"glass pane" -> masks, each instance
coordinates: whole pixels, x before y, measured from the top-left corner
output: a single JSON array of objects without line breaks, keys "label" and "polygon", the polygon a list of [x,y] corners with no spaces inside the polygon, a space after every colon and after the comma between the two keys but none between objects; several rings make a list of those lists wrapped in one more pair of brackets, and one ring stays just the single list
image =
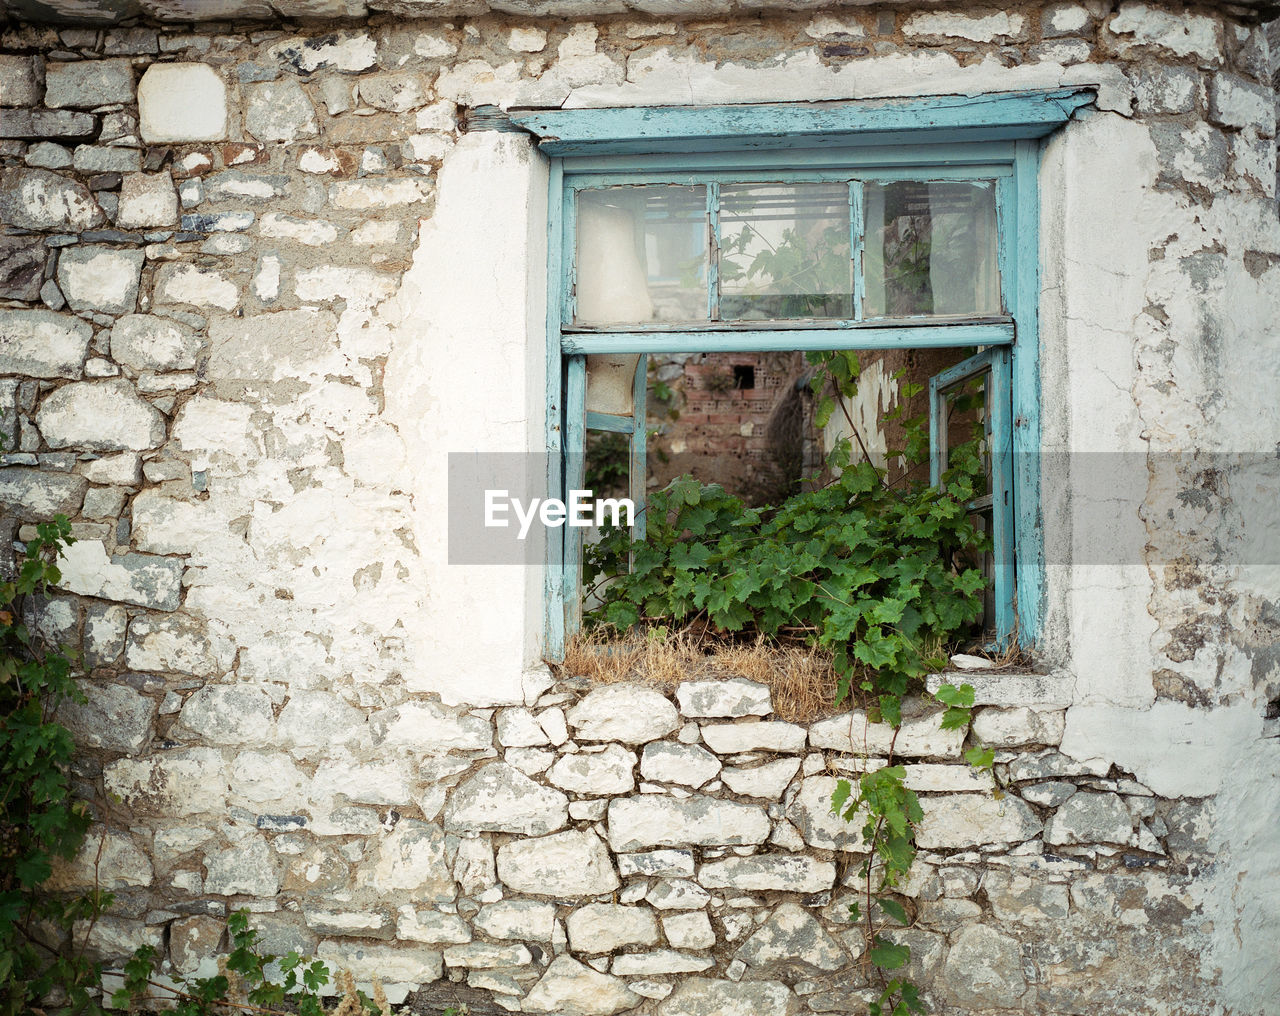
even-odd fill
[{"label": "glass pane", "polygon": [[577,323],[593,325],[640,323],[655,321],[704,321],[708,319],[706,284],[707,241],[705,187],[698,186],[641,185],[579,191],[577,202]]},{"label": "glass pane", "polygon": [[994,182],[916,182],[865,184],[865,318],[927,315],[984,315],[1001,313]]},{"label": "glass pane", "polygon": [[721,319],[729,320],[820,318],[849,318],[853,317],[848,184],[780,184],[723,186],[720,193],[720,256],[719,267]]}]

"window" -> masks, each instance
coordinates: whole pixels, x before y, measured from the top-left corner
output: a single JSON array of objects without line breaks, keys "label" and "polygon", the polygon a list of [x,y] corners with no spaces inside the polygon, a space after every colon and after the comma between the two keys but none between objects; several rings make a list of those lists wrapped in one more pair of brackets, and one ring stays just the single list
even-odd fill
[{"label": "window", "polygon": [[[580,487],[587,430],[624,433],[631,448],[631,492],[638,504],[644,496],[646,354],[799,350],[977,350],[929,378],[931,475],[938,483],[947,459],[948,413],[959,394],[981,387],[990,471],[989,493],[969,508],[987,515],[994,542],[991,612],[999,635],[1035,641],[1043,597],[1038,491],[1037,186],[1040,140],[1091,100],[1083,91],[788,106],[554,111],[513,115],[512,121],[544,139],[540,147],[553,157],[549,241],[548,382],[549,487],[554,497]],[[553,656],[580,620],[580,536],[560,529],[549,551],[547,646]],[[742,390],[755,385],[755,368],[734,366],[731,385]]]}]

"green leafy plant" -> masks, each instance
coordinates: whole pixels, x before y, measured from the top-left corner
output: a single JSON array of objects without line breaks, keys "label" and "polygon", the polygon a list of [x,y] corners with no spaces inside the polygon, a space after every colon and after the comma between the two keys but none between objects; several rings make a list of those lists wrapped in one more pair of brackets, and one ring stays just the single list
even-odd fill
[{"label": "green leafy plant", "polygon": [[[113,993],[113,1005],[123,1008],[136,1006],[145,1001],[162,1001],[178,1016],[214,1016],[218,1014],[288,1012],[306,1016],[322,1016],[326,1012],[320,992],[331,982],[329,966],[317,959],[307,960],[294,951],[282,957],[260,951],[257,932],[248,926],[248,912],[240,909],[228,919],[227,929],[231,950],[219,959],[217,975],[192,978],[176,977],[176,986],[153,979],[158,952],[150,945],[141,946],[125,966],[123,986]],[[385,1016],[391,1010],[376,983],[374,1000],[356,989],[349,973],[342,973],[337,980],[343,996],[335,1012],[350,1016]],[[273,965],[278,969],[281,980],[273,980]]]},{"label": "green leafy plant", "polygon": [[[43,891],[57,859],[71,859],[83,844],[92,819],[86,803],[73,799],[69,767],[75,747],[69,731],[55,720],[56,711],[64,702],[84,700],[73,679],[73,658],[66,652],[50,649],[22,622],[26,600],[62,580],[57,560],[64,547],[74,542],[66,516],[36,526],[36,537],[26,543],[13,580],[0,583],[0,855],[0,1014],[28,1013],[46,998],[55,998],[71,1012],[101,1012],[94,995],[100,980],[100,968],[84,956],[84,940],[112,897],[96,889],[72,897]],[[73,943],[70,931],[83,921],[81,941]]]}]

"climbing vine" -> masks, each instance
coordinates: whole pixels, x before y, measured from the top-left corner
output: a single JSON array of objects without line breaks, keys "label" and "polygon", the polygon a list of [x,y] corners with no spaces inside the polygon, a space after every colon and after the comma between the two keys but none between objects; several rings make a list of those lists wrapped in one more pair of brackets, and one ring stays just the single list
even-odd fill
[{"label": "climbing vine", "polygon": [[[633,542],[627,529],[611,529],[585,551],[584,572],[589,594],[599,601],[586,622],[622,630],[640,627],[657,633],[699,625],[720,638],[759,637],[806,644],[831,652],[837,676],[837,702],[855,697],[867,706],[867,720],[901,727],[904,696],[928,674],[946,665],[946,647],[972,628],[981,615],[985,579],[977,563],[989,546],[988,536],[973,525],[967,505],[984,491],[980,429],[951,452],[942,490],[912,479],[911,469],[893,486],[872,462],[850,420],[861,458],[845,440],[831,452],[830,479],[773,506],[752,508],[719,487],[682,476],[649,498],[646,539]],[[919,989],[901,973],[910,961],[909,946],[893,940],[892,927],[907,924],[907,910],[891,895],[907,876],[916,855],[915,830],[924,814],[890,748],[884,767],[838,783],[831,807],[847,821],[861,821],[865,850],[862,899],[850,908],[866,939],[865,957],[879,978],[880,996],[870,1006],[871,1016],[900,1016],[923,1012]],[[855,352],[810,353],[820,428],[856,389],[860,366]],[[944,685],[937,692],[943,729],[967,729],[974,689]],[[910,463],[922,463],[928,449],[923,417],[901,419],[905,446],[889,453]],[[993,753],[978,746],[965,753],[970,764],[990,769]],[[919,388],[905,383],[895,417]]]}]

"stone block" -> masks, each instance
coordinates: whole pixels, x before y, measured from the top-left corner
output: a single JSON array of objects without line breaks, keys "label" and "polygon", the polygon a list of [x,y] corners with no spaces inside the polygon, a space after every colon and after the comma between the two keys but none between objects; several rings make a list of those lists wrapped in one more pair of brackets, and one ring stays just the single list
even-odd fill
[{"label": "stone block", "polygon": [[100,888],[107,891],[151,886],[154,876],[153,866],[147,855],[127,832],[96,826],[88,831],[88,835],[72,859],[54,859],[52,876],[41,888],[54,892]]},{"label": "stone block", "polygon": [[44,73],[43,62],[39,57],[26,54],[0,54],[0,82],[4,83],[0,91],[0,106],[7,107],[37,106],[41,102]]},{"label": "stone block", "polygon": [[565,954],[556,958],[522,1002],[522,1009],[527,1012],[546,1013],[570,1012],[584,1016],[606,1016],[638,1006],[644,1000],[628,988],[626,982],[617,977],[593,970]]},{"label": "stone block", "polygon": [[43,169],[9,168],[0,170],[0,221],[22,228],[40,231],[56,230],[70,232],[79,232],[97,227],[106,222],[106,215],[85,186],[75,181]]},{"label": "stone block", "polygon": [[230,772],[230,786],[233,797],[256,806],[279,802],[283,808],[293,807],[305,800],[308,776],[285,756],[275,752],[242,751],[236,753]]},{"label": "stone block", "polygon": [[551,943],[555,931],[556,907],[551,903],[523,900],[504,900],[484,906],[476,916],[473,921],[476,930],[492,938],[503,940],[519,940]]},{"label": "stone block", "polygon": [[721,763],[717,757],[700,746],[683,744],[671,741],[655,741],[645,745],[641,760],[641,774],[644,779],[659,783],[669,783],[698,788],[714,778],[721,772]]},{"label": "stone block", "polygon": [[1133,837],[1133,818],[1123,799],[1119,795],[1081,791],[1074,794],[1061,805],[1045,825],[1045,842],[1051,844],[1103,843],[1129,845]]},{"label": "stone block", "polygon": [[609,845],[616,851],[629,851],[652,846],[725,845],[762,844],[768,837],[771,825],[764,810],[756,806],[702,796],[679,799],[665,795],[647,795],[640,797],[613,799],[608,810]]},{"label": "stone block", "polygon": [[961,674],[945,673],[928,675],[926,682],[929,691],[934,694],[942,684],[948,683],[957,686],[965,682],[974,687],[974,705],[1025,706],[1044,708],[1066,706],[1072,703],[1074,683],[1070,676],[1063,674],[1023,674],[989,675],[971,673]]},{"label": "stone block", "polygon": [[386,71],[363,76],[359,79],[358,86],[360,99],[369,105],[382,110],[395,113],[407,112],[426,105],[432,97],[429,81],[424,74],[412,71]]},{"label": "stone block", "polygon": [[977,710],[973,716],[972,727],[973,735],[985,745],[999,748],[1026,745],[1056,745],[1060,743],[1065,727],[1065,710],[1043,711],[1020,706],[1008,709],[988,708]]},{"label": "stone block", "polygon": [[568,821],[566,796],[558,791],[542,786],[504,762],[493,762],[466,780],[455,789],[445,809],[443,822],[448,830],[458,832],[498,831],[533,836],[549,833],[564,827]]},{"label": "stone block", "polygon": [[[164,554],[194,554],[229,535],[231,518],[248,512],[247,502],[213,500],[189,501],[166,495],[161,488],[150,488],[140,492],[134,499],[132,507],[133,541],[135,548],[144,552]],[[154,479],[159,471],[153,462],[148,462],[148,479]],[[181,478],[185,479],[187,472],[183,463]]]},{"label": "stone block", "polygon": [[395,936],[395,923],[390,911],[369,907],[363,907],[357,910],[319,909],[304,909],[304,917],[308,928],[320,935],[330,935],[351,938],[388,940]]},{"label": "stone block", "polygon": [[156,701],[125,685],[83,680],[76,684],[85,697],[85,702],[65,702],[58,710],[58,720],[71,731],[78,746],[136,755],[150,739],[156,711]]},{"label": "stone block", "polygon": [[[80,145],[73,152],[73,167],[79,172],[87,174],[120,174],[141,171],[141,153],[135,149],[102,145]],[[99,183],[90,180],[90,189],[99,190],[115,189],[119,182],[108,176],[106,180]]]},{"label": "stone block", "polygon": [[924,819],[917,829],[917,845],[923,849],[957,848],[1002,843],[1019,843],[1034,837],[1041,832],[1042,825],[1030,807],[1017,797],[1009,795],[998,801],[991,795],[967,794],[946,794],[920,798]]},{"label": "stone block", "polygon": [[155,286],[156,303],[185,304],[197,307],[215,307],[228,311],[233,310],[239,302],[239,292],[236,285],[218,271],[185,263],[163,265],[156,271]]},{"label": "stone block", "polygon": [[540,838],[512,841],[500,847],[497,854],[497,873],[503,884],[513,891],[562,898],[599,895],[615,891],[620,884],[612,865],[608,849],[595,833],[589,830],[568,830]]},{"label": "stone block", "polygon": [[115,224],[122,229],[155,228],[177,224],[179,216],[179,201],[170,173],[166,171],[158,173],[130,173],[123,178]]},{"label": "stone block", "polygon": [[329,188],[330,202],[334,208],[341,210],[379,210],[426,202],[432,196],[433,188],[429,182],[421,179],[383,179],[367,178],[362,180],[334,182]]},{"label": "stone block", "polygon": [[63,169],[72,166],[72,152],[64,146],[51,142],[40,141],[29,146],[24,159],[26,165],[39,168],[50,169]]},{"label": "stone block", "polygon": [[138,85],[139,126],[142,140],[149,143],[216,141],[226,137],[228,121],[226,86],[216,69],[201,63],[152,63],[144,73]]},{"label": "stone block", "polygon": [[205,199],[212,201],[241,201],[254,204],[268,202],[285,195],[289,180],[287,175],[277,174],[249,173],[239,170],[230,170],[204,176]]},{"label": "stone block", "polygon": [[104,767],[103,776],[106,792],[119,796],[124,805],[139,814],[189,816],[202,813],[221,813],[227,805],[227,771],[221,752],[210,748],[192,748],[139,758],[124,758]]},{"label": "stone block", "polygon": [[83,955],[90,960],[100,962],[109,967],[119,967],[130,958],[139,946],[148,945],[163,951],[163,927],[146,925],[142,920],[105,914],[92,921],[85,919],[76,922],[72,929],[73,941],[83,943]]},{"label": "stone block", "polygon": [[829,972],[840,969],[850,962],[850,958],[835,939],[829,935],[815,917],[798,904],[785,903],[778,907],[737,951],[735,956],[756,970],[782,965],[800,965],[819,971]]},{"label": "stone block", "polygon": [[[249,685],[205,685],[188,698],[181,711],[178,722],[207,743],[231,745],[261,743],[272,738],[273,714],[271,699],[264,691]],[[131,626],[131,631],[138,623],[136,619]]]},{"label": "stone block", "polygon": [[800,766],[800,758],[778,760],[750,768],[726,767],[720,774],[725,785],[736,794],[768,800],[779,800]]},{"label": "stone block", "polygon": [[532,955],[528,948],[522,944],[512,945],[500,945],[484,942],[473,942],[445,947],[443,953],[444,964],[449,967],[479,968],[484,969],[518,967],[532,963]]},{"label": "stone block", "polygon": [[1222,31],[1218,20],[1208,15],[1169,11],[1152,4],[1126,1],[1106,26],[1106,31],[1115,38],[1113,43],[1120,52],[1125,53],[1136,47],[1160,47],[1179,57],[1194,56],[1210,65],[1217,65],[1222,59]]},{"label": "stone block", "polygon": [[616,974],[650,976],[655,975],[689,973],[705,971],[715,966],[715,960],[709,956],[692,955],[669,949],[661,949],[645,953],[629,953],[616,956],[611,965],[611,970]]},{"label": "stone block", "polygon": [[84,499],[87,484],[83,477],[70,474],[44,472],[37,468],[21,466],[0,467],[0,507],[6,515],[27,522],[45,522],[57,514],[73,516],[79,512]]},{"label": "stone block", "polygon": [[547,775],[548,781],[561,789],[578,794],[603,796],[630,793],[635,787],[634,771],[636,764],[635,754],[620,745],[610,743],[600,752],[581,752],[561,756],[550,769]]},{"label": "stone block", "polygon": [[786,815],[796,826],[807,844],[814,847],[860,852],[864,849],[861,838],[861,821],[848,822],[832,811],[831,802],[839,780],[828,776],[811,776],[802,780],[788,802]]},{"label": "stone block", "polygon": [[42,237],[0,236],[0,299],[17,300],[32,302],[39,299],[44,280],[44,272],[49,253]]},{"label": "stone block", "polygon": [[169,951],[170,961],[177,972],[187,976],[192,976],[219,953],[219,949],[225,930],[225,922],[219,918],[203,915],[197,915],[176,920],[169,924]]},{"label": "stone block", "polygon": [[828,749],[859,755],[886,755],[892,743],[896,755],[903,757],[931,757],[956,758],[960,756],[965,735],[965,730],[942,730],[940,723],[943,712],[932,710],[918,716],[905,718],[896,732],[889,724],[869,722],[864,711],[855,711],[813,723],[809,735],[810,747]]},{"label": "stone block", "polygon": [[625,947],[656,945],[659,940],[657,920],[653,911],[647,907],[626,906],[609,903],[595,903],[577,908],[569,914],[566,924],[570,948],[575,952],[586,955],[606,953]]},{"label": "stone block", "polygon": [[810,894],[830,890],[836,882],[836,868],[834,863],[802,855],[786,854],[762,854],[746,857],[732,857],[704,863],[698,871],[698,882],[706,888],[732,889],[746,891],[784,891]]},{"label": "stone block", "polygon": [[435,701],[410,701],[388,710],[379,711],[369,718],[375,743],[387,748],[403,747],[434,755],[454,751],[480,751],[493,747],[493,729],[487,720],[452,710]]},{"label": "stone block", "polygon": [[83,646],[85,665],[90,668],[110,665],[116,663],[123,652],[128,615],[124,608],[113,604],[91,604],[86,606],[83,636]]},{"label": "stone block", "polygon": [[1275,133],[1276,112],[1274,95],[1270,89],[1236,74],[1218,73],[1210,80],[1208,92],[1209,120],[1224,126],[1239,128],[1252,127],[1262,136],[1271,138]]},{"label": "stone block", "polygon": [[259,224],[259,231],[262,236],[277,239],[292,240],[308,246],[318,247],[330,245],[337,239],[337,229],[334,224],[325,220],[300,218],[282,214],[270,213],[263,216]]},{"label": "stone block", "polygon": [[57,282],[71,309],[75,311],[93,311],[106,314],[132,313],[136,306],[140,276],[145,257],[141,250],[121,250],[105,246],[79,245],[63,251],[58,259]]},{"label": "stone block", "polygon": [[139,372],[163,372],[193,370],[196,365],[196,356],[200,348],[200,340],[190,328],[168,318],[131,313],[117,320],[111,330],[110,355],[116,362]]},{"label": "stone block", "polygon": [[82,375],[84,360],[94,331],[88,323],[71,315],[39,310],[0,310],[0,373],[40,378],[78,378]]},{"label": "stone block", "polygon": [[658,1006],[659,1016],[787,1016],[795,998],[785,984],[779,981],[757,980],[739,982],[701,978],[686,978],[681,981],[676,991]]},{"label": "stone block", "polygon": [[42,402],[36,416],[36,423],[46,442],[53,448],[72,448],[96,451],[143,450],[158,447],[165,439],[166,421],[160,412],[139,396],[131,384],[122,377],[98,381],[72,382],[56,390]]},{"label": "stone block", "polygon": [[300,689],[291,693],[280,713],[277,724],[277,736],[282,744],[289,746],[316,747],[331,744],[340,744],[358,737],[366,721],[365,712],[350,705],[344,698],[329,692]]},{"label": "stone block", "polygon": [[678,686],[676,696],[682,715],[698,718],[711,717],[734,718],[752,715],[763,716],[772,711],[771,696],[768,686],[743,678],[734,678],[721,681],[685,681]]},{"label": "stone block", "polygon": [[375,40],[365,31],[349,32],[343,31],[310,38],[293,38],[276,44],[267,52],[283,65],[308,76],[318,70],[327,69],[352,73],[367,70],[375,66],[377,49]]},{"label": "stone block", "polygon": [[181,614],[159,617],[136,616],[129,627],[126,649],[126,665],[135,670],[178,673],[207,678],[225,674],[234,664],[236,649],[234,641],[203,622]]},{"label": "stone block", "polygon": [[447,857],[445,832],[438,825],[409,819],[402,819],[393,830],[378,841],[372,860],[362,871],[362,882],[376,894],[393,894],[400,901],[410,903],[446,902],[455,899],[456,888]]},{"label": "stone block", "polygon": [[181,580],[184,563],[178,559],[145,554],[127,553],[109,559],[103,541],[83,539],[65,549],[60,563],[62,578],[59,587],[69,592],[165,611],[176,610],[181,601]]},{"label": "stone block", "polygon": [[1014,1007],[1026,989],[1019,944],[1016,940],[986,925],[974,924],[961,929],[955,937],[944,966],[946,991],[959,1005],[976,1009]]},{"label": "stone block", "polygon": [[418,908],[406,903],[398,908],[397,915],[396,938],[402,941],[420,942],[427,944],[457,944],[471,941],[472,935],[470,927],[463,919],[454,914],[442,913],[433,909]]},{"label": "stone block", "polygon": [[798,752],[804,749],[808,732],[803,726],[779,721],[705,724],[701,729],[702,739],[709,748],[719,754],[737,754],[756,751],[783,752],[787,753]]},{"label": "stone block", "polygon": [[669,945],[676,949],[706,950],[712,948],[716,942],[716,936],[708,916],[702,911],[664,914],[662,918],[663,931]]},{"label": "stone block", "polygon": [[518,27],[510,30],[506,40],[507,47],[515,52],[534,53],[543,51],[547,44],[547,33],[540,28]]},{"label": "stone block", "polygon": [[1181,66],[1156,66],[1138,68],[1132,75],[1136,112],[1140,114],[1186,113],[1194,111],[1201,90],[1200,75],[1195,69]]},{"label": "stone block", "polygon": [[104,59],[69,62],[49,61],[45,69],[45,105],[50,108],[72,107],[89,109],[115,103],[133,103],[135,96],[135,90],[132,65],[128,59]]},{"label": "stone block", "polygon": [[[705,908],[711,901],[711,894],[696,883],[686,880],[674,879],[657,882],[644,893],[643,899],[659,911],[680,910],[697,910]],[[642,884],[636,888],[643,888]]]},{"label": "stone block", "polygon": [[316,136],[319,132],[314,109],[309,99],[296,79],[286,78],[278,81],[258,83],[247,87],[247,106],[245,114],[245,130],[259,142],[274,142],[291,143],[301,138]]},{"label": "stone block", "polygon": [[908,37],[937,37],[958,38],[984,43],[1013,41],[1024,38],[1026,34],[1026,22],[1022,14],[1005,12],[977,15],[958,12],[912,14],[903,25],[903,34]]},{"label": "stone block", "polygon": [[335,970],[345,969],[350,971],[358,984],[368,995],[375,976],[382,982],[389,1001],[394,1005],[402,1002],[410,989],[431,983],[440,978],[443,968],[441,954],[436,951],[413,947],[328,940],[323,940],[316,951],[316,956]]},{"label": "stone block", "polygon": [[624,879],[633,876],[663,876],[692,877],[694,873],[694,861],[692,851],[667,849],[645,852],[617,855],[618,870]]}]

